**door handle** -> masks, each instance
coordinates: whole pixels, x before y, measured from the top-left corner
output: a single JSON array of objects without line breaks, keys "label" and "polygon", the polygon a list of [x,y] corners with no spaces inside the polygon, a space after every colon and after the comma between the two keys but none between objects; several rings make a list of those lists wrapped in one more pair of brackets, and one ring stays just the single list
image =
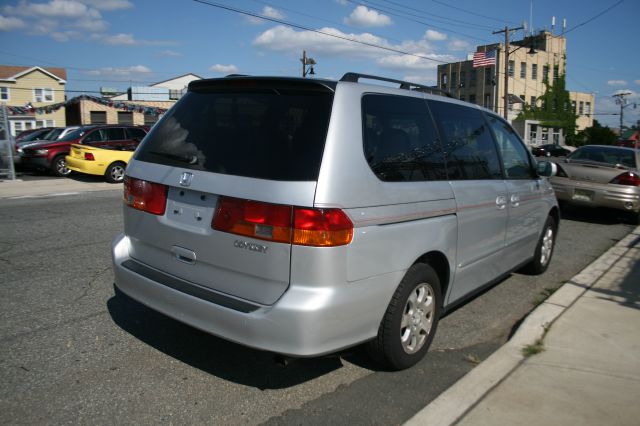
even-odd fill
[{"label": "door handle", "polygon": [[510,197],[510,202],[513,207],[518,207],[520,204],[520,196],[517,194],[512,194]]},{"label": "door handle", "polygon": [[499,195],[501,196],[497,196],[496,201],[496,205],[499,210],[501,210],[505,208],[507,203],[507,197],[503,195]]}]

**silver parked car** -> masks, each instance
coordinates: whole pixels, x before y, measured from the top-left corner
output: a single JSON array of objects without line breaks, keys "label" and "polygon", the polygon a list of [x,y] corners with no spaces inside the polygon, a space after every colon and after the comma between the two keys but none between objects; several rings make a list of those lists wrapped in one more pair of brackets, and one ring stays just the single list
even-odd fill
[{"label": "silver parked car", "polygon": [[628,212],[635,223],[640,223],[640,151],[630,148],[611,146],[587,145],[578,149],[568,156],[564,163],[559,163],[557,173],[550,179],[558,200],[562,203],[591,207],[606,207]]},{"label": "silver parked car", "polygon": [[[372,357],[392,369],[408,368],[424,356],[435,334],[439,318],[446,311],[512,271],[525,267],[534,274],[547,270],[553,251],[560,214],[550,183],[539,174],[552,169],[550,162],[541,164],[538,172],[532,157],[512,128],[494,112],[434,93],[433,89],[405,82],[348,73],[340,81],[238,76],[192,82],[188,91],[149,133],[128,165],[124,197],[124,232],[115,239],[112,249],[116,286],[123,292],[162,313],[210,333],[247,346],[291,356],[317,356],[366,342]],[[376,85],[374,79],[399,84],[399,88]]]}]

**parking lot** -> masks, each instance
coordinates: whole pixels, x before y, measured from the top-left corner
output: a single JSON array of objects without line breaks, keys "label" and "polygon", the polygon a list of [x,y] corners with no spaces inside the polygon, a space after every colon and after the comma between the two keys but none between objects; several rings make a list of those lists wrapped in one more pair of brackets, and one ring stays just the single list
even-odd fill
[{"label": "parking lot", "polygon": [[541,298],[575,274],[633,229],[610,212],[569,210],[561,225],[557,249],[549,271],[538,278],[516,273],[443,319],[429,355],[413,369],[398,373],[382,372],[356,348],[332,356],[294,361],[284,368],[274,363],[273,355],[232,344],[173,321],[114,291],[110,260],[110,242],[122,228],[120,186],[112,190],[54,197],[3,200],[0,227],[0,341],[0,422],[15,424],[52,423],[126,423],[303,424],[351,423],[358,424],[401,424],[502,344],[517,324]]}]

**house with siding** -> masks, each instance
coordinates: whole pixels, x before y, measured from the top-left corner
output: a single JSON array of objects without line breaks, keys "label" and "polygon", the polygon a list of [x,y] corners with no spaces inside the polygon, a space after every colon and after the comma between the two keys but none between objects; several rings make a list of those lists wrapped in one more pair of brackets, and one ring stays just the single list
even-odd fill
[{"label": "house with siding", "polygon": [[9,119],[10,131],[14,136],[24,130],[45,127],[66,127],[65,107],[47,113],[42,108],[65,101],[65,88],[67,77],[66,69],[60,68],[34,66],[30,67],[20,66],[0,65],[0,102],[12,107],[19,107],[21,111],[19,114],[10,114]]}]

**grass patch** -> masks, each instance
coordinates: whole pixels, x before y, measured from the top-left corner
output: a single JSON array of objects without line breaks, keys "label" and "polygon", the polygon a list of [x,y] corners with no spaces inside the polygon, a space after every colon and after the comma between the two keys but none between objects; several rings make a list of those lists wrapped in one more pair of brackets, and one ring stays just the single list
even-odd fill
[{"label": "grass patch", "polygon": [[545,350],[544,345],[542,339],[538,339],[535,343],[528,345],[523,348],[522,349],[522,353],[525,357],[529,357],[540,353],[544,351]]},{"label": "grass patch", "polygon": [[532,303],[535,307],[541,304],[554,293],[557,289],[558,288],[545,288],[545,289],[541,291],[539,295],[536,297]]}]

